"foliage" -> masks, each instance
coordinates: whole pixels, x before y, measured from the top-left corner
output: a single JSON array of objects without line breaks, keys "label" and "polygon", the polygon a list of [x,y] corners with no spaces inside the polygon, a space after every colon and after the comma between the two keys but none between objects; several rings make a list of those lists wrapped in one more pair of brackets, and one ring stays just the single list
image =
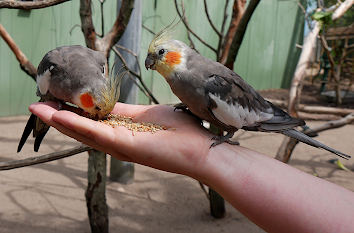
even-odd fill
[{"label": "foliage", "polygon": [[332,12],[318,11],[320,12],[316,12],[312,15],[312,19],[318,21],[320,23],[321,27],[322,28],[331,25],[333,23],[332,18],[332,16],[333,12]]},{"label": "foliage", "polygon": [[[331,21],[325,21],[323,22],[331,27],[338,27],[347,26],[351,25],[354,21],[354,9],[352,8],[351,8],[340,18],[333,22]],[[331,17],[326,14],[328,12],[317,12],[312,15],[313,19],[318,21],[321,20],[327,20],[328,17]],[[328,9],[333,6],[338,5],[338,0],[322,0],[322,1],[318,1],[324,3],[323,4],[322,8],[327,9]],[[315,6],[319,5],[317,0],[307,0],[306,2],[306,6],[311,9],[316,8]],[[320,7],[322,6],[317,6]]]}]

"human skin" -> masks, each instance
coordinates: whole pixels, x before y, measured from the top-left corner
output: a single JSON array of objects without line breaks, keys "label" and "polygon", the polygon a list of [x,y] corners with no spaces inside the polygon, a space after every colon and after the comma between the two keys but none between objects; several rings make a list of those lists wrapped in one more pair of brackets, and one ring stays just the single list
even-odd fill
[{"label": "human skin", "polygon": [[226,143],[210,148],[212,135],[202,127],[197,119],[181,111],[175,111],[172,107],[160,105],[147,106],[116,103],[113,113],[132,117],[134,121],[156,123],[167,127],[167,129],[152,134],[148,132],[132,132],[124,127],[117,127],[113,128],[100,122],[94,121],[71,112],[62,110],[58,111],[58,105],[52,102],[32,104],[29,109],[46,123],[56,128],[63,133],[94,148],[105,152],[120,160],[129,161],[145,165],[162,170],[186,175],[201,181],[210,186],[218,192],[230,203],[252,221],[268,232],[354,232],[354,193],[341,187],[303,172],[269,157],[240,146],[230,145]]}]

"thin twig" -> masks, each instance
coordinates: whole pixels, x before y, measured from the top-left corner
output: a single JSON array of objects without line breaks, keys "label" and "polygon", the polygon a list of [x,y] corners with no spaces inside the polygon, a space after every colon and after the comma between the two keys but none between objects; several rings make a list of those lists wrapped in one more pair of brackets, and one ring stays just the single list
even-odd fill
[{"label": "thin twig", "polygon": [[[197,50],[193,41],[191,37],[191,33],[188,29],[187,32],[187,37],[190,43],[190,47],[195,50],[197,51]],[[183,15],[185,15],[185,12],[184,3],[182,0],[181,4]],[[185,17],[184,19],[187,24],[188,24],[187,18]]]},{"label": "thin twig", "polygon": [[135,85],[139,88],[139,90],[143,92],[145,96],[149,98],[150,101],[155,103],[156,104],[159,104],[154,102],[154,101],[152,97],[149,94],[137,81],[136,76],[133,77],[132,73],[129,72],[128,78],[133,81]]},{"label": "thin twig", "polygon": [[139,74],[129,68],[127,63],[126,61],[120,52],[114,47],[112,47],[112,49],[116,54],[122,62],[125,68],[126,67],[130,73],[140,79],[142,77]]},{"label": "thin twig", "polygon": [[224,8],[224,10],[223,17],[224,15],[223,21],[221,26],[221,30],[220,32],[223,38],[224,36],[224,32],[227,18],[228,14],[227,16],[227,9],[229,2],[229,0],[226,0]]},{"label": "thin twig", "polygon": [[156,33],[149,28],[143,24],[142,23],[142,28],[143,28],[152,34],[152,35],[156,35]]},{"label": "thin twig", "polygon": [[76,24],[72,26],[69,32],[69,33],[71,36],[73,31],[76,27],[80,27],[81,29],[81,25],[80,24]]},{"label": "thin twig", "polygon": [[189,24],[185,21],[185,17],[181,15],[181,12],[180,12],[178,7],[177,0],[174,0],[176,11],[183,23],[188,31],[190,31],[193,36],[195,37],[203,44],[211,50],[216,53],[217,53],[217,50],[210,45],[198,36],[189,26]]},{"label": "thin twig", "polygon": [[104,45],[106,51],[104,51],[107,58],[108,58],[109,54],[109,52],[113,46],[117,43],[123,34],[128,24],[132,11],[134,7],[134,0],[122,0],[122,1],[119,13],[117,18],[116,19],[114,24],[110,31],[103,37],[102,41]]},{"label": "thin twig", "polygon": [[48,7],[63,3],[70,0],[51,0],[31,1],[23,1],[5,0],[1,0],[0,3],[0,8],[20,9],[26,10],[35,9],[45,8]]},{"label": "thin twig", "polygon": [[100,37],[103,37],[105,33],[104,32],[104,11],[103,7],[105,0],[99,0],[100,2],[101,19],[101,32],[102,36]]},{"label": "thin twig", "polygon": [[[156,104],[159,104],[159,102],[154,96],[147,86],[145,84],[143,80],[142,79],[141,75],[131,70],[128,66],[126,61],[120,52],[114,47],[112,47],[112,49],[118,57],[122,62],[123,64],[129,72],[129,73],[137,78],[142,86],[144,91],[143,91],[146,96],[153,102]],[[140,64],[139,66],[139,71],[140,69]],[[139,85],[138,86],[139,88]]]},{"label": "thin twig", "polygon": [[93,148],[90,147],[85,145],[81,145],[74,148],[62,151],[50,153],[45,155],[27,158],[22,160],[18,160],[5,162],[1,162],[0,165],[0,171],[3,170],[9,170],[33,165],[38,164],[44,163],[60,159],[75,155],[89,150]]},{"label": "thin twig", "polygon": [[207,3],[206,0],[204,0],[204,7],[205,13],[207,17],[209,23],[212,28],[219,37],[220,39],[222,36],[222,35],[216,27],[212,21],[209,14],[208,9]]}]

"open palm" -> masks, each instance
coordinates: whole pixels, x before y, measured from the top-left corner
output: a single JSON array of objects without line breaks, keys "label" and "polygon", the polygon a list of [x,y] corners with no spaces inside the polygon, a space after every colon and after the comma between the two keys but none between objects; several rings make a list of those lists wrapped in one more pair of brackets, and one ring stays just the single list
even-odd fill
[{"label": "open palm", "polygon": [[197,119],[180,111],[174,111],[173,107],[161,105],[152,105],[148,106],[117,103],[112,113],[132,117],[134,122],[149,122],[161,125],[166,126],[167,130],[159,131],[155,133],[145,132],[133,132],[124,127],[117,127],[113,128],[103,123],[89,119],[68,111],[58,111],[58,105],[52,102],[46,103],[35,103],[30,106],[30,110],[48,124],[56,128],[63,133],[80,141],[94,148],[105,152],[117,158],[122,160],[135,162],[163,170],[189,175],[195,177],[199,166],[203,163],[209,151],[210,141],[211,135],[201,126]]}]

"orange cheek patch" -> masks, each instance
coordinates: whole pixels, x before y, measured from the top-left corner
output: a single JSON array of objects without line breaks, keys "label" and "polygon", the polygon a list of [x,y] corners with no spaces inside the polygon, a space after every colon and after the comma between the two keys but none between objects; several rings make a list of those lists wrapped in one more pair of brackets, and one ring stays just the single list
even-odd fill
[{"label": "orange cheek patch", "polygon": [[168,52],[165,56],[165,62],[170,66],[172,66],[180,63],[181,61],[181,54],[178,52]]},{"label": "orange cheek patch", "polygon": [[83,93],[85,94],[80,95],[80,101],[82,105],[86,108],[90,108],[94,106],[93,100],[92,96],[88,93]]}]

